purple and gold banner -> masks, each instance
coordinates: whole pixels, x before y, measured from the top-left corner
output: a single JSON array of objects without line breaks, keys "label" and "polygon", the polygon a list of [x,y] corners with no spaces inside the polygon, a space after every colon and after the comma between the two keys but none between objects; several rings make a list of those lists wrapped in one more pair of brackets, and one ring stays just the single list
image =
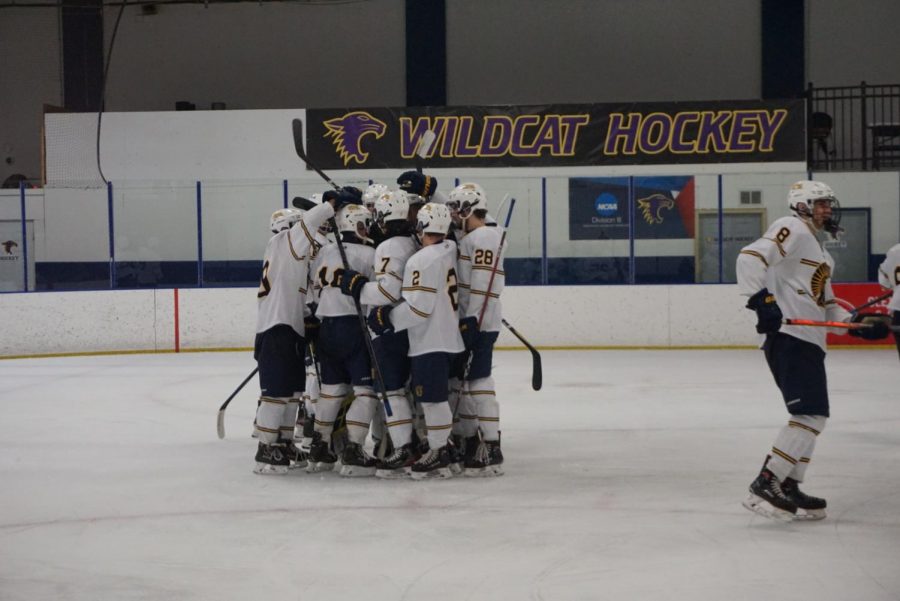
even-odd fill
[{"label": "purple and gold banner", "polygon": [[307,153],[314,163],[323,169],[399,169],[411,167],[420,138],[430,129],[437,137],[427,152],[426,166],[434,168],[453,167],[540,167],[610,165],[793,162],[805,162],[804,100],[761,100],[755,101],[571,105],[431,107],[413,108],[307,109],[306,137]]}]

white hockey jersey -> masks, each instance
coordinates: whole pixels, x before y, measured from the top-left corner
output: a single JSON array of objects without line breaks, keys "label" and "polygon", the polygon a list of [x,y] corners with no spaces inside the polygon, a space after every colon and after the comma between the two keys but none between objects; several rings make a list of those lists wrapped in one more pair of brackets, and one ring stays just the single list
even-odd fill
[{"label": "white hockey jersey", "polygon": [[395,305],[401,301],[403,276],[407,260],[417,251],[417,244],[411,236],[395,236],[384,241],[375,249],[374,260],[374,267],[375,281],[368,282],[364,287],[360,297],[361,303],[368,306]]},{"label": "white hockey jersey", "polygon": [[392,310],[390,319],[396,331],[408,330],[409,345],[409,356],[416,356],[434,352],[460,353],[465,349],[459,332],[458,303],[458,278],[456,270],[457,245],[453,242],[446,240],[440,243],[427,246],[415,253],[406,263],[401,293],[403,301]]},{"label": "white hockey jersey", "polygon": [[[834,267],[833,259],[820,243],[812,226],[795,215],[777,219],[761,238],[742,249],[738,257],[736,267],[738,284],[741,294],[749,297],[765,287],[773,294],[786,319],[799,319],[841,321],[848,321],[851,315],[835,302],[831,280]],[[826,349],[826,328],[819,327],[783,325],[780,331]]]},{"label": "white hockey jersey", "polygon": [[308,275],[311,256],[315,248],[314,237],[317,228],[335,214],[330,203],[324,203],[307,212],[292,228],[274,235],[268,242],[263,262],[263,270],[257,295],[258,305],[256,332],[261,333],[278,324],[290,325],[299,335],[304,335],[304,313],[309,311],[305,305],[308,292]]},{"label": "white hockey jersey", "polygon": [[886,257],[879,267],[878,274],[879,283],[884,287],[893,290],[893,294],[888,306],[891,311],[900,311],[900,244],[896,244],[887,252]]},{"label": "white hockey jersey", "polygon": [[[480,329],[489,333],[501,330],[502,310],[500,296],[504,288],[505,276],[503,265],[503,257],[506,249],[499,249],[503,230],[499,227],[481,226],[469,232],[459,243],[459,259],[460,317],[479,317],[485,302],[487,303]],[[492,283],[491,276],[496,263],[496,272]],[[490,285],[490,295],[488,296],[488,285]]]},{"label": "white hockey jersey", "polygon": [[[314,263],[315,269],[313,276],[318,293],[318,307],[315,312],[317,317],[333,317],[357,314],[353,298],[342,293],[340,289],[340,279],[344,271],[343,262],[337,242],[325,246],[321,249]],[[375,250],[371,247],[363,244],[353,243],[343,243],[349,267],[370,279],[374,278],[373,260]]]}]

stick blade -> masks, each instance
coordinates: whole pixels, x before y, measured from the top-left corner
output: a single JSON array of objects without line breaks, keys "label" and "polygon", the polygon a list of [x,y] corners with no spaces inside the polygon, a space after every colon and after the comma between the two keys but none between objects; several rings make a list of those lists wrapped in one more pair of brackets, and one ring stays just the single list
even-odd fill
[{"label": "stick blade", "polygon": [[225,439],[225,431],[224,424],[225,412],[223,408],[218,411],[217,422],[217,433],[219,439]]},{"label": "stick blade", "polygon": [[535,349],[531,349],[532,353],[533,363],[532,386],[533,390],[538,391],[542,389],[542,367],[540,354]]},{"label": "stick blade", "polygon": [[297,208],[304,210],[309,210],[315,207],[316,203],[311,200],[304,197],[297,196],[292,199],[292,205]]},{"label": "stick blade", "polygon": [[427,158],[428,151],[430,150],[436,138],[435,132],[431,130],[427,130],[420,139],[416,151],[416,156],[422,159]]},{"label": "stick blade", "polygon": [[293,139],[296,152],[300,158],[305,159],[306,155],[303,143],[304,142],[303,135],[303,123],[301,119],[295,118],[292,122]]}]

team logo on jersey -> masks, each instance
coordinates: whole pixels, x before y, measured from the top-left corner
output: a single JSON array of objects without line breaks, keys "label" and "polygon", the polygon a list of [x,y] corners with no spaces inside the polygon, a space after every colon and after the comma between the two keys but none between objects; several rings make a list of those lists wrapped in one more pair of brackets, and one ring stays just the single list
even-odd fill
[{"label": "team logo on jersey", "polygon": [[826,306],[825,290],[827,283],[830,278],[831,272],[829,265],[825,262],[818,265],[811,279],[811,284],[813,296],[818,306],[822,307]]},{"label": "team logo on jersey", "polygon": [[334,145],[345,166],[353,159],[359,164],[364,164],[370,154],[362,149],[363,140],[366,136],[373,135],[377,139],[382,137],[386,130],[386,124],[365,111],[354,111],[337,118],[328,120],[323,123],[327,131],[324,137],[331,138]]},{"label": "team logo on jersey", "polygon": [[648,197],[637,200],[638,204],[641,209],[644,220],[650,225],[663,223],[664,219],[662,213],[663,209],[670,210],[675,206],[674,200],[660,193],[655,193]]},{"label": "team logo on jersey", "polygon": [[18,247],[18,244],[14,241],[8,240],[1,243],[2,247],[7,255],[12,255],[13,253],[12,249]]}]

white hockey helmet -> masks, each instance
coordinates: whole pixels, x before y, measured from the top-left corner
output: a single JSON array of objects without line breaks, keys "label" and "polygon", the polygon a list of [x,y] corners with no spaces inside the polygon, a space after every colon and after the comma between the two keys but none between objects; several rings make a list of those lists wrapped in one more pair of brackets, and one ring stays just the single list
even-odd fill
[{"label": "white hockey helmet", "polygon": [[451,222],[451,218],[450,211],[446,205],[437,203],[427,203],[418,211],[416,232],[420,235],[426,233],[445,235],[448,233]]},{"label": "white hockey helmet", "polygon": [[406,220],[408,216],[410,207],[409,196],[405,191],[401,190],[391,191],[387,190],[375,200],[375,220],[381,222],[402,220]]},{"label": "white hockey helmet", "polygon": [[270,228],[273,234],[288,229],[298,222],[305,212],[303,210],[291,208],[286,208],[273,211],[270,220]]},{"label": "white hockey helmet", "polygon": [[827,185],[821,182],[808,180],[803,180],[792,184],[789,190],[787,199],[789,208],[793,211],[802,216],[806,216],[811,215],[814,202],[818,200],[828,200],[833,206],[836,202],[836,198],[832,189]]},{"label": "white hockey helmet", "polygon": [[474,210],[481,209],[487,210],[487,196],[484,190],[478,183],[462,183],[451,191],[448,199],[448,203],[458,210],[462,218],[467,218]]},{"label": "white hockey helmet", "polygon": [[362,196],[363,204],[370,209],[374,206],[378,198],[389,190],[388,186],[383,184],[373,183],[367,187]]},{"label": "white hockey helmet", "polygon": [[[336,221],[340,232],[349,232],[361,237],[365,236],[368,232],[369,227],[371,223],[371,212],[362,205],[354,204],[348,204],[338,212]],[[364,232],[360,233],[358,227],[361,223],[364,228]]]}]

